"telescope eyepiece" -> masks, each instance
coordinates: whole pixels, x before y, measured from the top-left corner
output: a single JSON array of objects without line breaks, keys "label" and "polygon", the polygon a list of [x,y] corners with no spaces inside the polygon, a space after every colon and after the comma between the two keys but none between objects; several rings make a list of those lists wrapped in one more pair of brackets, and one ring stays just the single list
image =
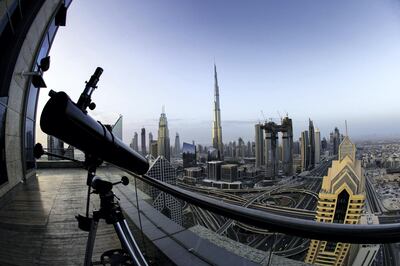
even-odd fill
[{"label": "telescope eyepiece", "polygon": [[94,73],[91,77],[87,84],[87,87],[96,88],[97,84],[97,83],[99,80],[99,79],[103,72],[103,69],[101,67],[97,67]]},{"label": "telescope eyepiece", "polygon": [[97,78],[100,78],[101,74],[103,73],[103,69],[101,67],[97,67],[93,75],[94,76]]}]

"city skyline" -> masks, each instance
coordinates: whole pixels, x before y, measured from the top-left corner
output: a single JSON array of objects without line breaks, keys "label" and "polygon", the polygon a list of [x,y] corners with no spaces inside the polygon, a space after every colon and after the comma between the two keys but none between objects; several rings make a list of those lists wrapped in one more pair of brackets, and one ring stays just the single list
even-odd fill
[{"label": "city skyline", "polygon": [[[277,121],[279,114],[292,116],[295,139],[307,126],[307,121],[310,116],[319,128],[322,136],[327,136],[336,125],[343,129],[344,120],[348,119],[350,134],[354,140],[367,138],[394,137],[400,134],[400,126],[392,123],[400,114],[395,106],[400,82],[396,71],[400,66],[400,38],[397,33],[400,21],[395,12],[400,6],[392,1],[371,2],[341,1],[334,3],[312,3],[306,1],[289,5],[272,2],[256,2],[250,5],[236,2],[229,5],[208,2],[185,4],[173,1],[167,5],[163,3],[125,2],[125,9],[112,6],[112,13],[104,2],[87,1],[83,3],[72,3],[68,16],[68,28],[60,29],[51,52],[51,69],[44,75],[49,88],[67,91],[75,101],[84,87],[84,82],[96,66],[102,66],[105,72],[93,97],[98,107],[90,114],[105,123],[112,121],[121,113],[125,118],[124,141],[128,144],[134,132],[143,127],[155,133],[157,127],[158,109],[164,104],[170,120],[170,132],[180,132],[182,140],[211,144],[213,69],[214,58],[218,66],[224,139],[228,141],[241,137],[246,140],[254,138],[253,125],[264,118],[261,111],[265,113],[265,119],[272,117]],[[329,100],[334,94],[348,94],[339,104]],[[38,115],[47,98],[47,91],[42,89]],[[98,36],[95,43],[86,38],[92,33]],[[100,16],[99,27],[93,24]],[[92,45],[81,45],[82,41]],[[165,42],[164,46],[154,45]],[[80,65],[79,71],[75,66]]]},{"label": "city skyline", "polygon": [[400,0],[350,0],[324,1],[307,0],[199,1],[122,0],[110,3],[103,0],[73,1],[69,0],[13,1],[0,4],[0,47],[4,48],[0,70],[0,230],[6,237],[0,238],[0,265],[63,264],[85,265],[115,263],[142,265],[305,265],[398,265],[400,257],[400,127],[397,123],[400,111],[396,108],[400,85]]}]

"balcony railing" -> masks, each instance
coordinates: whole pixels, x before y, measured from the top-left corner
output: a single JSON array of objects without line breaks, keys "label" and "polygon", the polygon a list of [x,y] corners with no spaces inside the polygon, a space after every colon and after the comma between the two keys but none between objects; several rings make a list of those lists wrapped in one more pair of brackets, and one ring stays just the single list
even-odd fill
[{"label": "balcony railing", "polygon": [[214,199],[155,179],[145,175],[141,176],[131,172],[128,172],[133,176],[139,179],[153,187],[158,189],[188,203],[239,222],[259,228],[290,235],[312,239],[349,243],[371,244],[376,243],[394,243],[400,241],[400,223],[388,224],[367,225],[357,224],[353,225],[330,223],[324,223],[281,215],[276,214],[229,204],[221,200]]}]

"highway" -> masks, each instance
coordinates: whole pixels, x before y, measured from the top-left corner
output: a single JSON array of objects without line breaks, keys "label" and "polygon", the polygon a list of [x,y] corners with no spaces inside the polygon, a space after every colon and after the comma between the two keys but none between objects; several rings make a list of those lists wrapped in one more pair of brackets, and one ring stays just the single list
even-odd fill
[{"label": "highway", "polygon": [[[322,182],[322,176],[326,175],[328,170],[331,165],[331,159],[324,161],[316,168],[311,171],[306,175],[290,178],[285,178],[275,185],[267,187],[261,187],[246,189],[218,189],[205,187],[191,186],[180,183],[178,185],[186,189],[200,193],[216,199],[222,200],[227,203],[286,216],[310,220],[315,219],[315,210],[318,199],[318,195]],[[273,248],[274,254],[285,257],[300,256],[308,249],[309,244],[309,240],[282,234],[275,234],[267,230],[251,226],[222,217],[196,207],[191,206],[196,220],[202,225],[220,234],[226,233],[230,238],[237,239],[241,236],[246,238],[246,234],[252,237],[245,241],[246,244],[255,248],[266,251]],[[296,204],[292,207],[279,206],[267,204],[268,200],[277,195],[282,195],[288,197],[286,202],[291,202],[296,201]]]},{"label": "highway", "polygon": [[[271,191],[272,192],[277,190],[280,189],[275,187],[262,193],[253,198],[252,198],[243,204],[242,206],[246,208],[250,206],[254,202],[259,199],[265,196],[266,195],[271,195]],[[229,219],[215,232],[218,234],[222,234],[235,222],[233,221],[235,220]]]},{"label": "highway", "polygon": [[[291,193],[294,189],[290,186],[293,182],[293,179],[291,179],[282,184],[278,186],[271,186],[270,189],[265,191],[246,201],[242,206],[246,208],[250,206],[255,202],[266,197],[266,196],[271,197],[273,193],[278,191],[281,193]],[[216,232],[216,233],[221,234],[223,234],[234,222],[234,220],[230,219],[229,218]],[[306,191],[304,192],[315,196],[312,192]],[[282,189],[281,185],[285,185],[285,189]]]},{"label": "highway", "polygon": [[[245,200],[245,198],[232,194],[219,191],[207,192],[208,196],[223,200],[226,202],[237,205],[290,216],[299,217],[305,219],[315,219],[315,210],[307,210],[307,208],[315,208],[317,200],[315,191],[319,191],[321,184],[321,179],[311,180],[306,180],[301,190],[299,185],[291,182],[286,184],[284,188],[275,186],[271,186],[269,190],[265,191]],[[282,256],[289,257],[299,255],[307,250],[309,244],[309,240],[281,234],[274,234],[267,230],[258,228],[230,220],[225,219],[207,211],[194,207],[193,213],[202,225],[220,234],[226,233],[230,238],[238,240],[238,230],[242,230],[242,235],[246,232],[256,234],[256,237],[247,245],[266,251],[273,246],[273,253]],[[282,194],[298,193],[303,194],[299,201],[304,209],[300,209],[261,204],[262,200],[277,195]],[[235,227],[231,226],[235,223]]]},{"label": "highway", "polygon": [[[315,211],[309,211],[311,210],[293,208],[280,206],[260,204],[261,203],[254,203],[254,200],[250,200],[248,201],[244,198],[239,196],[228,193],[223,192],[220,190],[204,190],[201,188],[194,187],[190,187],[190,191],[191,190],[205,194],[210,197],[221,200],[225,202],[240,206],[244,206],[248,202],[250,208],[266,211],[282,215],[287,216],[295,217],[309,220],[314,219],[315,215]],[[313,194],[303,189],[296,190],[296,188],[292,189],[297,193]],[[286,186],[283,193],[289,193]],[[263,195],[268,195],[269,191],[264,191]],[[259,194],[256,198],[261,197]],[[276,193],[280,193],[277,190]],[[277,194],[271,193],[273,195]],[[276,187],[271,188],[275,189]]]},{"label": "highway", "polygon": [[378,214],[382,214],[382,207],[372,183],[368,175],[365,175],[365,184],[367,200],[367,207],[371,213]]}]

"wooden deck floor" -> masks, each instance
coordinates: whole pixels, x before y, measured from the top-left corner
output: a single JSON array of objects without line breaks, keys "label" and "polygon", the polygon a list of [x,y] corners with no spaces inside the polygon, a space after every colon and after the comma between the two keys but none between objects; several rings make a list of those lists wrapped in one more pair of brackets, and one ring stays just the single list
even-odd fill
[{"label": "wooden deck floor", "polygon": [[[0,199],[0,265],[82,265],[86,243],[87,233],[79,230],[74,216],[79,213],[83,214],[85,210],[86,194],[86,175],[84,171],[76,169],[69,169],[68,171],[52,170],[39,170],[37,176],[29,179],[27,183],[18,185],[13,191]],[[120,244],[112,226],[101,222],[98,229],[93,259],[98,261],[103,251],[114,248],[119,248]],[[92,201],[92,207],[98,204],[97,199]]]}]

